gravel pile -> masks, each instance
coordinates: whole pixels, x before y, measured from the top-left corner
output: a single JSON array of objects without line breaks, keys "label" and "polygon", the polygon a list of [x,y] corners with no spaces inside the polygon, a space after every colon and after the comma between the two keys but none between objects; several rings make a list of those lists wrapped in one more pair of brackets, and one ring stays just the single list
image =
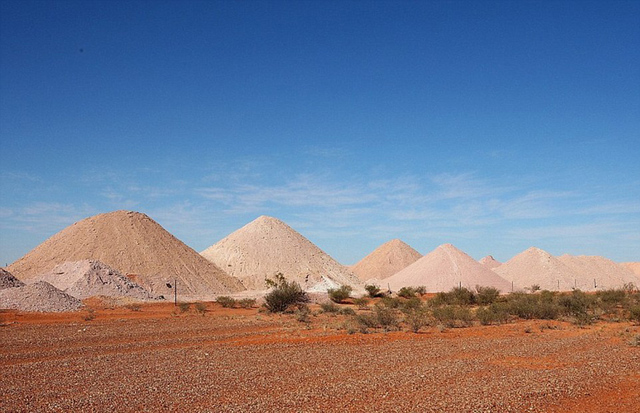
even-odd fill
[{"label": "gravel pile", "polygon": [[2,268],[0,268],[0,290],[11,288],[24,286],[24,283],[16,278],[9,272]]},{"label": "gravel pile", "polygon": [[40,281],[33,284],[25,285],[21,287],[4,289],[0,293],[0,308],[15,309],[23,311],[48,312],[61,312],[74,311],[80,308],[83,304],[80,300],[65,293],[45,281]]},{"label": "gravel pile", "polygon": [[394,274],[412,264],[423,256],[420,253],[407,244],[398,239],[394,239],[383,244],[350,268],[361,280],[365,281],[373,279],[378,280],[382,280]]},{"label": "gravel pile", "polygon": [[149,292],[120,273],[102,262],[93,260],[82,260],[80,261],[66,262],[55,267],[50,273],[35,277],[35,281],[45,281],[68,294],[79,299],[83,299],[91,296],[126,297],[142,300],[148,300],[153,298]]}]

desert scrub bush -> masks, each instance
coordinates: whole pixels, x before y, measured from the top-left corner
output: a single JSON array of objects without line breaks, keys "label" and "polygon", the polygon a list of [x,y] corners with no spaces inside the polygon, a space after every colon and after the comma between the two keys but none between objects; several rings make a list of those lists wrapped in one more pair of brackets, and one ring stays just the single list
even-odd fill
[{"label": "desert scrub bush", "polygon": [[128,304],[124,307],[132,311],[137,312],[141,311],[141,305],[137,303],[130,303],[132,304]]},{"label": "desert scrub bush", "polygon": [[412,332],[416,333],[422,328],[430,324],[430,314],[428,309],[426,305],[420,303],[418,306],[406,307],[403,308],[404,317],[404,321],[409,327]]},{"label": "desert scrub bush", "polygon": [[376,328],[378,325],[377,319],[375,314],[368,313],[370,314],[357,314],[353,317],[353,321],[357,329],[362,333],[367,333],[369,328]]},{"label": "desert scrub bush", "polygon": [[373,298],[380,297],[384,295],[381,291],[380,287],[374,285],[368,284],[370,285],[365,285],[365,289],[371,298]]},{"label": "desert scrub bush", "polygon": [[202,314],[200,315],[204,316],[206,312],[206,304],[202,302],[196,302],[194,305],[194,307],[197,313]]},{"label": "desert scrub bush", "polygon": [[374,314],[378,325],[387,331],[393,328],[397,328],[399,322],[397,313],[396,309],[382,305],[375,305],[374,308]]},{"label": "desert scrub bush", "polygon": [[640,325],[640,305],[636,305],[629,308],[629,319],[635,323]]},{"label": "desert scrub bush", "polygon": [[287,281],[283,275],[280,273],[275,276],[275,280],[267,280],[267,285],[273,289],[265,295],[265,306],[269,312],[283,312],[291,306],[307,303],[310,300],[307,294],[298,283]]},{"label": "desert scrub bush", "polygon": [[181,302],[177,304],[179,308],[182,313],[188,312],[190,308],[190,303],[185,302]]},{"label": "desert scrub bush", "polygon": [[321,311],[325,313],[337,313],[341,310],[340,309],[334,302],[325,302],[320,304]]},{"label": "desert scrub bush", "polygon": [[338,313],[342,315],[346,315],[351,316],[356,314],[354,310],[353,309],[348,307],[340,308]]},{"label": "desert scrub bush", "polygon": [[500,303],[494,303],[487,307],[480,307],[476,310],[475,315],[478,320],[482,325],[501,324],[505,323],[509,319],[509,314],[507,309],[505,305]]},{"label": "desert scrub bush", "polygon": [[421,295],[425,295],[427,291],[426,286],[418,286],[413,288],[416,294]]},{"label": "desert scrub bush", "polygon": [[411,287],[403,287],[398,291],[397,295],[400,297],[405,298],[412,298],[416,296],[415,288]]},{"label": "desert scrub bush", "polygon": [[88,308],[86,313],[83,318],[86,321],[91,321],[95,319],[96,318],[96,314],[94,309],[90,308]]},{"label": "desert scrub bush", "polygon": [[403,312],[411,311],[415,309],[418,309],[424,305],[420,299],[420,298],[414,296],[403,302],[401,304],[399,308]]},{"label": "desert scrub bush", "polygon": [[336,289],[328,289],[327,292],[329,297],[331,301],[338,303],[342,303],[349,298],[352,291],[352,287],[348,285],[343,285]]},{"label": "desert scrub bush", "polygon": [[470,326],[473,322],[473,316],[469,308],[451,305],[444,305],[432,309],[432,315],[441,324],[450,328]]},{"label": "desert scrub bush", "polygon": [[360,309],[368,309],[368,305],[370,301],[371,300],[367,297],[363,296],[364,297],[357,298],[353,300],[354,304]]},{"label": "desert scrub bush", "polygon": [[394,298],[386,296],[380,300],[378,304],[389,308],[398,308],[402,305],[402,301],[397,298]]},{"label": "desert scrub bush", "polygon": [[489,305],[495,302],[499,296],[501,292],[497,289],[492,287],[485,287],[476,285],[475,290],[476,288],[476,300],[477,304],[482,305]]},{"label": "desert scrub bush", "polygon": [[241,308],[252,308],[254,307],[256,303],[256,299],[250,298],[239,299],[238,303]]},{"label": "desert scrub bush", "polygon": [[232,308],[236,305],[236,301],[234,298],[227,296],[220,296],[216,298],[216,302],[223,306],[221,307],[228,308]]},{"label": "desert scrub bush", "polygon": [[509,313],[523,319],[557,319],[562,312],[562,308],[553,301],[549,302],[541,299],[541,295],[537,294],[513,293],[508,296],[507,304]]},{"label": "desert scrub bush", "polygon": [[605,312],[610,313],[618,306],[624,306],[627,300],[627,294],[624,290],[620,289],[609,289],[607,290],[597,291],[595,295],[596,299],[596,306],[603,310]]},{"label": "desert scrub bush", "polygon": [[294,313],[296,320],[302,323],[309,323],[311,322],[310,318],[311,312],[308,305],[304,304],[299,304],[296,309]]},{"label": "desert scrub bush", "polygon": [[436,306],[443,305],[471,305],[476,303],[476,297],[475,293],[465,287],[454,287],[448,292],[442,292],[438,293],[432,300],[432,305]]},{"label": "desert scrub bush", "polygon": [[574,290],[571,294],[558,297],[558,304],[562,309],[563,313],[574,318],[574,323],[579,325],[590,324],[593,318],[589,312],[592,308],[594,303],[594,298],[579,290]]}]

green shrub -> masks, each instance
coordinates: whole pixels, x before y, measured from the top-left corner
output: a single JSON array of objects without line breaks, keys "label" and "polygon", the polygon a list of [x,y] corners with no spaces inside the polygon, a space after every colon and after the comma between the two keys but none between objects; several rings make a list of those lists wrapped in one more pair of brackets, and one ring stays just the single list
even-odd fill
[{"label": "green shrub", "polygon": [[471,325],[473,321],[473,317],[469,308],[450,305],[446,305],[437,307],[432,310],[433,317],[442,324],[447,327],[462,327]]},{"label": "green shrub", "polygon": [[500,296],[500,291],[493,287],[485,287],[477,285],[476,287],[476,302],[480,305],[489,305],[495,302],[495,300]]},{"label": "green shrub", "polygon": [[634,322],[638,324],[640,324],[640,305],[634,305],[636,306],[632,306],[629,310],[629,319]]},{"label": "green shrub", "polygon": [[380,300],[379,304],[389,308],[393,308],[395,309],[400,307],[402,303],[402,301],[396,298],[385,296]]},{"label": "green shrub", "polygon": [[416,296],[416,293],[413,287],[403,287],[398,291],[397,295],[400,297],[405,298],[411,298]]},{"label": "green shrub", "polygon": [[197,312],[203,316],[204,316],[207,308],[206,309],[206,305],[202,302],[196,302],[194,305],[196,312]]},{"label": "green shrub", "polygon": [[353,301],[356,306],[360,309],[368,309],[368,305],[370,300],[368,297],[363,297],[357,298]]},{"label": "green shrub", "polygon": [[564,314],[574,317],[575,323],[581,325],[586,324],[590,324],[592,320],[592,316],[589,314],[589,310],[593,307],[594,300],[593,296],[588,295],[580,290],[574,290],[571,294],[558,297],[558,304],[562,309]]},{"label": "green shrub", "polygon": [[365,285],[365,289],[371,298],[380,297],[384,294],[381,291],[380,287],[379,287],[375,285]]},{"label": "green shrub", "polygon": [[376,318],[377,324],[386,330],[388,330],[393,327],[397,327],[399,322],[398,319],[397,311],[393,308],[388,307],[383,305],[375,305],[374,308],[374,313]]},{"label": "green shrub", "polygon": [[256,303],[256,299],[250,298],[243,298],[245,299],[240,299],[238,302],[241,308],[252,308],[254,307]]},{"label": "green shrub", "polygon": [[265,296],[265,306],[269,312],[283,312],[291,306],[307,303],[309,300],[307,293],[302,289],[298,283],[287,281],[283,275],[280,273],[275,276],[275,280],[267,280],[267,285],[273,289]]},{"label": "green shrub", "polygon": [[554,302],[543,301],[540,294],[513,293],[509,295],[507,303],[509,313],[523,319],[557,319],[562,312],[562,308]]},{"label": "green shrub", "polygon": [[311,322],[310,317],[311,312],[307,304],[298,304],[297,307],[296,311],[294,313],[296,320],[302,323],[309,323]]},{"label": "green shrub", "polygon": [[421,295],[425,295],[427,291],[426,286],[416,286],[418,287],[413,287],[416,294]]},{"label": "green shrub", "polygon": [[330,300],[337,303],[341,303],[345,300],[349,298],[352,291],[352,287],[348,285],[344,285],[336,289],[328,289],[327,292]]},{"label": "green shrub", "polygon": [[377,318],[375,314],[356,314],[353,319],[361,333],[367,333],[369,328],[376,328],[378,325]]},{"label": "green shrub", "polygon": [[472,305],[476,303],[476,297],[475,293],[464,287],[454,287],[448,292],[441,292],[437,294],[432,301],[432,305],[436,306],[443,305]]},{"label": "green shrub", "polygon": [[337,313],[341,310],[340,309],[334,302],[324,302],[326,303],[321,303],[320,305],[322,312],[327,313]]},{"label": "green shrub", "polygon": [[406,307],[402,309],[405,315],[404,320],[407,324],[412,332],[416,333],[423,327],[429,325],[430,321],[429,312],[426,306],[421,303],[416,306]]},{"label": "green shrub", "polygon": [[227,296],[221,296],[217,297],[216,302],[223,306],[221,307],[228,308],[232,308],[236,305],[236,301],[234,298]]},{"label": "green shrub", "polygon": [[413,296],[415,297],[410,298],[407,300],[401,303],[400,307],[401,311],[405,312],[410,311],[421,308],[423,304],[420,298]]},{"label": "green shrub", "polygon": [[354,315],[356,314],[354,310],[353,309],[348,307],[344,307],[339,310],[339,314],[344,315]]}]

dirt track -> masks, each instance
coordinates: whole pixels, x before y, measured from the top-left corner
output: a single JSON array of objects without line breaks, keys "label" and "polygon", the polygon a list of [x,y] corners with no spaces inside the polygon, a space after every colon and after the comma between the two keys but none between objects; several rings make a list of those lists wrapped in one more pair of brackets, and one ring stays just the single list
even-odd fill
[{"label": "dirt track", "polygon": [[640,405],[640,348],[627,345],[628,336],[638,333],[640,329],[627,323],[601,324],[582,329],[565,323],[533,322],[440,331],[432,327],[419,334],[404,332],[349,335],[333,328],[341,323],[341,318],[320,314],[308,328],[290,316],[271,316],[252,310],[227,310],[211,305],[205,317],[193,313],[174,315],[170,304],[144,306],[142,311],[98,309],[93,321],[84,321],[81,314],[43,315],[3,313],[4,321],[12,324],[0,328],[0,405],[3,411],[231,411],[243,412],[408,411],[494,412],[531,411],[632,412]]}]

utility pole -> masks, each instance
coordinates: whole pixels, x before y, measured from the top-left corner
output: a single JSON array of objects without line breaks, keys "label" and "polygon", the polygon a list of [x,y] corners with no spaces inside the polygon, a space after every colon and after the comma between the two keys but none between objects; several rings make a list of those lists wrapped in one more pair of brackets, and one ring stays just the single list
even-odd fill
[{"label": "utility pole", "polygon": [[177,306],[177,279],[174,279],[174,306]]}]

